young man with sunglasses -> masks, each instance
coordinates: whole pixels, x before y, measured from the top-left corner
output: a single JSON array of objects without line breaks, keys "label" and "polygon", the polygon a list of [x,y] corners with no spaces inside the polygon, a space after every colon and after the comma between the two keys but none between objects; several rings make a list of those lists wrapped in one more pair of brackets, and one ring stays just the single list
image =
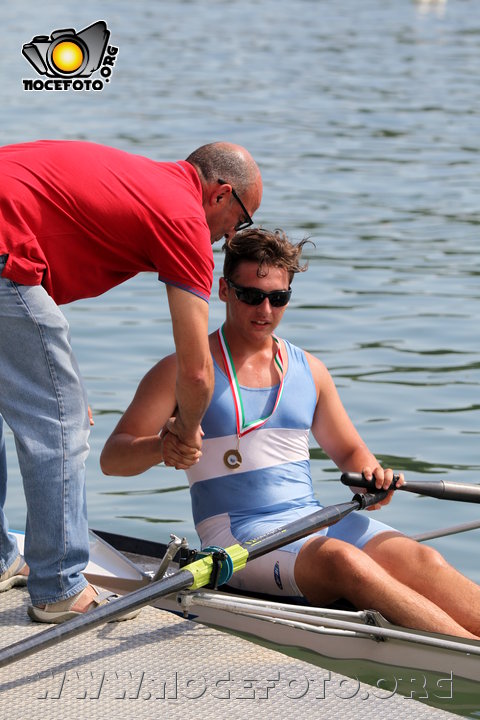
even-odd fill
[{"label": "young man with sunglasses", "polygon": [[[309,456],[309,431],[342,471],[363,472],[367,478],[374,477],[377,488],[389,488],[394,471],[382,469],[355,429],[342,404],[330,374],[320,360],[274,334],[291,296],[293,274],[303,269],[299,264],[303,242],[293,246],[283,233],[254,229],[237,234],[225,244],[224,270],[218,294],[226,306],[226,323],[209,337],[215,372],[215,393],[202,421],[203,446],[194,463],[185,458],[184,449],[163,427],[175,410],[175,355],[165,358],[144,377],[134,398],[103,450],[101,464],[106,474],[135,475],[160,462],[186,470],[189,480],[194,520],[202,545],[226,547],[264,534],[320,507],[313,493]],[[391,621],[404,626],[473,638],[480,634],[480,589],[446,563],[437,552],[406,537],[365,513],[354,513],[329,528],[253,561],[229,580],[232,587],[291,598],[304,597],[313,604],[324,605],[343,597],[360,609],[377,608]],[[392,493],[377,507],[390,501]]]},{"label": "young man with sunglasses", "polygon": [[88,561],[88,529],[85,499],[85,465],[88,452],[89,423],[85,389],[71,348],[68,324],[58,305],[99,295],[141,272],[155,272],[166,288],[178,361],[174,380],[177,414],[169,423],[170,436],[184,443],[184,453],[196,457],[202,441],[200,423],[213,391],[213,371],[208,339],[208,304],[213,277],[213,243],[250,225],[263,195],[259,168],[246,149],[224,141],[201,146],[182,161],[164,162],[89,142],[47,140],[0,147],[0,414],[0,592],[27,583],[28,569],[10,533],[3,509],[6,496],[7,473],[3,426],[4,419],[14,434],[27,504],[25,558],[30,570],[28,586],[32,602],[27,613],[39,622],[61,622],[98,604],[98,594],[81,573]]}]

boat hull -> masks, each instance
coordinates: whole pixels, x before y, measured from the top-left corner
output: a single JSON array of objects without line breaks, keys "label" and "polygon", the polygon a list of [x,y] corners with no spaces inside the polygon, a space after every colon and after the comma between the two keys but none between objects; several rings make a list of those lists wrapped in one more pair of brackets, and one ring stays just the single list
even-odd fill
[{"label": "boat hull", "polygon": [[[238,634],[269,645],[292,656],[308,652],[310,661],[327,668],[329,661],[348,661],[352,667],[357,663],[360,667],[367,661],[384,668],[407,669],[413,674],[436,673],[440,689],[443,683],[452,683],[455,677],[477,682],[480,677],[480,642],[472,642],[459,638],[410,630],[392,625],[376,611],[361,612],[285,604],[274,599],[255,598],[222,591],[205,589],[192,592],[185,591],[160,598],[153,603],[157,608],[178,614],[196,622]],[[89,581],[117,593],[124,594],[151,582],[165,550],[165,545],[107,533],[95,530],[90,539],[90,560],[85,572]],[[23,551],[23,535],[16,532],[19,549]],[[167,574],[174,573],[178,566],[174,561]]]},{"label": "boat hull", "polygon": [[[409,630],[392,625],[376,611],[366,613],[323,608],[306,608],[302,606],[290,606],[275,599],[258,599],[219,590],[199,590],[159,599],[155,603],[155,607],[182,615],[191,620],[274,645],[278,649],[293,655],[298,654],[298,650],[307,651],[322,665],[326,659],[363,663],[367,661],[392,668],[405,668],[417,673],[433,672],[448,683],[454,676],[476,681],[480,678],[480,643],[471,643],[464,639]],[[118,550],[141,563],[141,557],[162,558],[165,549],[163,544],[99,533],[110,544]],[[177,566],[174,562],[169,572],[174,572]]]}]

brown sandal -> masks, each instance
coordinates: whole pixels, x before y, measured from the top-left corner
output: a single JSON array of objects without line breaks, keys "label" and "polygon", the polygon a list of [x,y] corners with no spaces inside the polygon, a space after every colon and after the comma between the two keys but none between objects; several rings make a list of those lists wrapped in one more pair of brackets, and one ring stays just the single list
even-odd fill
[{"label": "brown sandal", "polygon": [[[115,601],[119,596],[108,591],[101,590],[94,586],[88,586],[79,593],[67,599],[48,604],[42,607],[38,606],[29,606],[27,610],[29,617],[36,622],[49,623],[61,623],[90,611],[98,607]],[[71,609],[76,604],[80,597],[89,587],[93,587],[97,594],[84,611],[77,611]],[[112,621],[124,621],[132,619],[138,615],[140,610],[136,609],[112,620]]]},{"label": "brown sandal", "polygon": [[16,586],[24,586],[27,584],[28,576],[20,572],[26,567],[25,559],[19,554],[12,564],[4,573],[0,575],[0,592],[4,592]]}]

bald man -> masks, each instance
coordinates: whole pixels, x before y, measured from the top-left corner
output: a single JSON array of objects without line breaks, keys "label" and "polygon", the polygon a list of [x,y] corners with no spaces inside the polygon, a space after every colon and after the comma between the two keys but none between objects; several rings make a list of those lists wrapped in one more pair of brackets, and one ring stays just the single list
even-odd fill
[{"label": "bald man", "polygon": [[[32,603],[28,610],[31,619],[42,622],[61,622],[104,601],[82,575],[88,559],[88,530],[85,497],[85,463],[88,452],[88,407],[83,383],[70,344],[68,325],[58,305],[99,295],[140,272],[153,271],[166,286],[177,357],[176,393],[178,412],[169,426],[186,454],[197,454],[201,446],[200,422],[212,395],[213,375],[208,339],[208,306],[213,276],[212,243],[250,225],[263,196],[260,170],[249,153],[242,147],[225,142],[203,145],[182,161],[160,162],[94,143],[71,141],[41,141],[0,147],[0,387],[0,591],[27,583]],[[3,419],[14,433],[28,511],[24,559],[20,556],[3,511],[7,479]]]}]

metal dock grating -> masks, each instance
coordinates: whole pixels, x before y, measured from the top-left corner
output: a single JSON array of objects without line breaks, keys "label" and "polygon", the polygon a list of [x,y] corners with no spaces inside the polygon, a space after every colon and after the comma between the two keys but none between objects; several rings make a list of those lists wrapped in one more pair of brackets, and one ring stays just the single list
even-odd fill
[{"label": "metal dock grating", "polygon": [[[289,720],[293,717],[328,720],[396,720],[412,720],[454,718],[459,716],[395,695],[383,694],[380,690],[210,628],[205,627],[148,606],[132,621],[109,624],[58,644],[0,670],[1,701],[5,720],[39,720],[57,718],[76,720],[81,717],[92,719],[112,717],[116,720],[139,720],[163,717],[174,720],[256,719]],[[31,622],[26,615],[28,596],[26,589],[16,589],[0,595],[0,643],[2,647],[48,628]]]}]

